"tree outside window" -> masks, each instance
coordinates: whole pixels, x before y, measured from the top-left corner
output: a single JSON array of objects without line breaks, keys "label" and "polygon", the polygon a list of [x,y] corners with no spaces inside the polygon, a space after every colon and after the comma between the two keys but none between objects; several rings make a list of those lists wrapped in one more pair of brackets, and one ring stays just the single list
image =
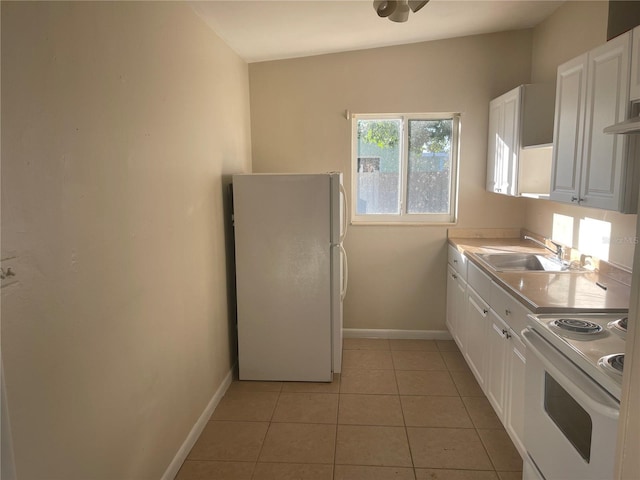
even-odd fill
[{"label": "tree outside window", "polygon": [[455,196],[459,115],[443,115],[387,116],[354,115],[354,221],[373,222],[450,223],[455,220]]}]

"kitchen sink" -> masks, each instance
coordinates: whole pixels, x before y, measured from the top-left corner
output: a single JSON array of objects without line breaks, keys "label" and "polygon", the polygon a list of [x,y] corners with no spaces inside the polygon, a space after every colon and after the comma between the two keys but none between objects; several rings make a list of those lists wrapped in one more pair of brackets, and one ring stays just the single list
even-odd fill
[{"label": "kitchen sink", "polygon": [[488,254],[476,254],[481,260],[495,270],[500,271],[537,271],[552,272],[569,271],[569,265],[553,257],[538,254],[524,253],[492,253]]}]

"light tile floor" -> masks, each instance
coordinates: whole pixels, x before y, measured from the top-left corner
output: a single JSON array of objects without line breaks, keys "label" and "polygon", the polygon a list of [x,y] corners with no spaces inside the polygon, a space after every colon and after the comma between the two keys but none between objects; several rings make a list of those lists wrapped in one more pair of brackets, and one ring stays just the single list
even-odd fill
[{"label": "light tile floor", "polygon": [[453,341],[364,339],[344,339],[343,372],[331,383],[249,382],[233,381],[178,474],[175,480],[387,480],[513,480],[522,478],[522,462],[511,441]]}]

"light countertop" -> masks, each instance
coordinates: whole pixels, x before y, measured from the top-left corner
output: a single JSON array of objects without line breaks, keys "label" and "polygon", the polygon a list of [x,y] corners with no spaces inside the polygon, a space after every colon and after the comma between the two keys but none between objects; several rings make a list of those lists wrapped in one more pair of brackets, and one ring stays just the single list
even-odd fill
[{"label": "light countertop", "polygon": [[[479,253],[494,253],[523,252],[539,254],[549,254],[547,250],[537,247],[534,243],[517,238],[458,238],[454,236],[448,239],[449,243],[463,253],[466,257],[530,310],[535,313],[568,312],[624,312],[628,310],[630,297],[630,272],[601,262],[595,271],[544,272],[540,271],[496,271],[475,256]],[[596,284],[596,282],[606,286],[606,290]]]}]

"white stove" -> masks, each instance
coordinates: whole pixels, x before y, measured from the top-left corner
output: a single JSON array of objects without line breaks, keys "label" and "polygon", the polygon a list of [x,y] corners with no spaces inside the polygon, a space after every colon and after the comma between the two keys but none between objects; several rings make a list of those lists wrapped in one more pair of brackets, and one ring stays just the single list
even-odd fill
[{"label": "white stove", "polygon": [[623,313],[613,314],[585,314],[555,314],[529,315],[532,328],[562,353],[572,361],[602,387],[619,401],[621,397],[622,371],[624,359],[627,314]]},{"label": "white stove", "polygon": [[524,479],[600,480],[614,477],[615,450],[624,360],[626,325],[626,314],[600,314],[578,313],[529,315],[529,326],[522,331],[522,338],[527,348],[525,392],[525,446],[529,457],[525,460]]}]

